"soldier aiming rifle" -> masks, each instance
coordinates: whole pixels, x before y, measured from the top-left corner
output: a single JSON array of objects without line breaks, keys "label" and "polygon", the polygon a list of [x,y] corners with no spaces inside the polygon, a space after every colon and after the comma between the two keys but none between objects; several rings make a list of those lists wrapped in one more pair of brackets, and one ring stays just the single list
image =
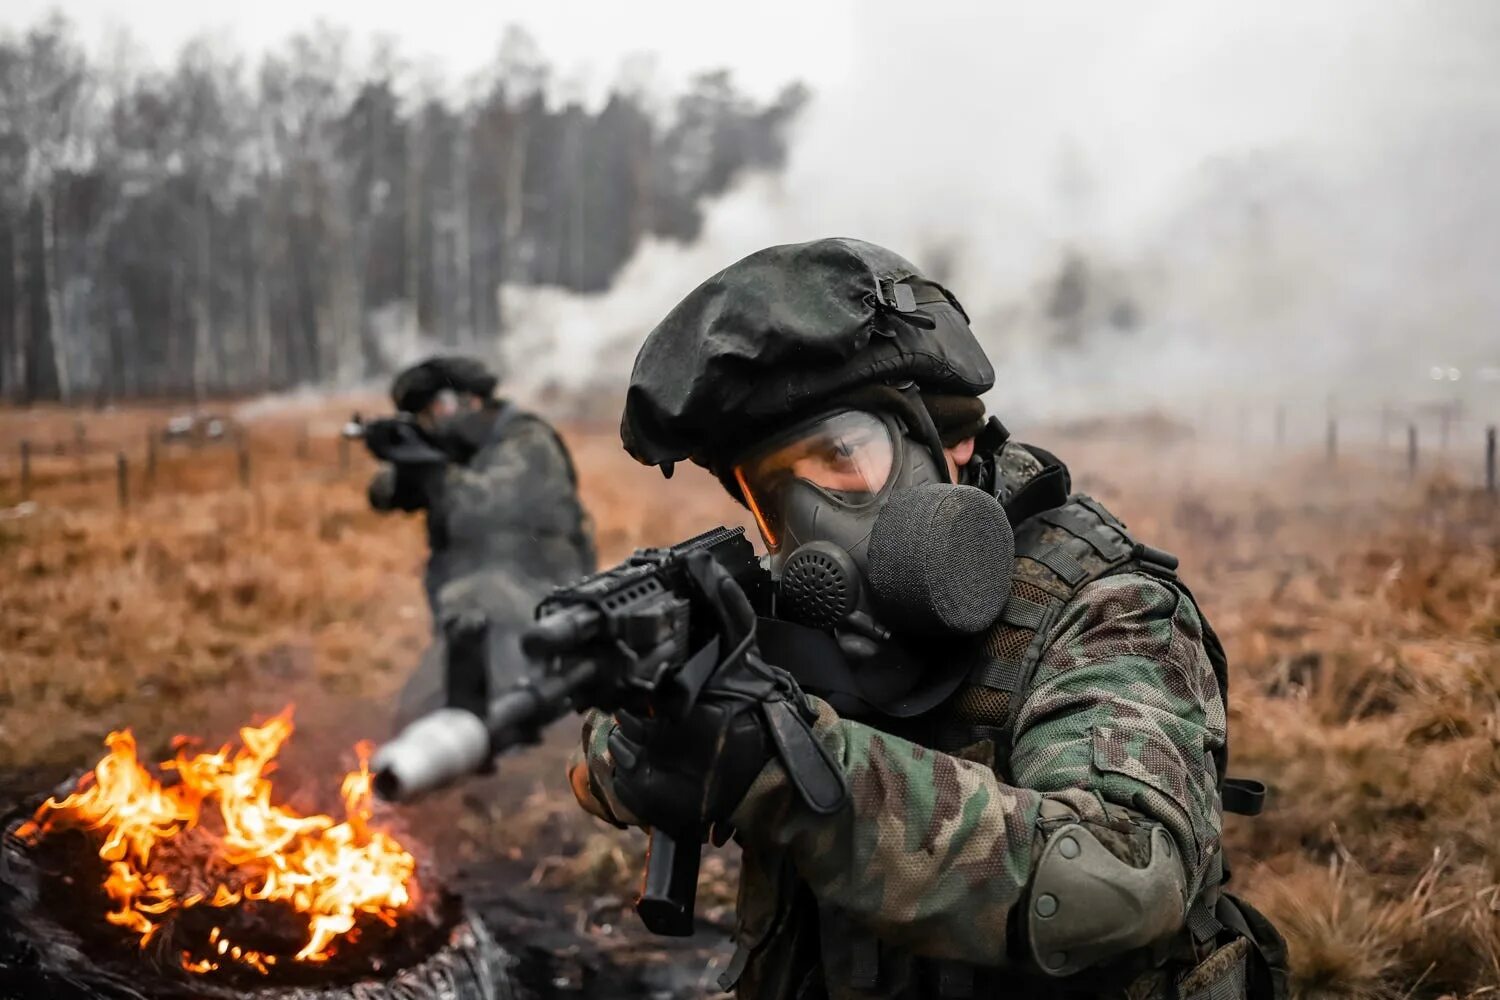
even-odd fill
[{"label": "soldier aiming rifle", "polygon": [[635,362],[621,429],[627,451],[667,474],[684,458],[708,468],[754,516],[768,555],[755,561],[721,529],[668,550],[653,550],[550,596],[523,642],[534,672],[493,699],[455,682],[455,717],[424,720],[376,757],[380,788],[395,798],[477,767],[567,711],[589,709],[570,784],[583,807],[606,822],[654,831],[641,915],[665,933],[688,931],[696,844],[734,839],[743,850],[734,957],[720,986],[756,1000],[1039,998],[1046,1000],[1282,1000],[1287,995],[1285,943],[1261,914],[1223,891],[1222,814],[1258,812],[1263,786],[1228,778],[1227,665],[1222,647],[1168,554],[1136,539],[1101,503],[1071,491],[1068,469],[1047,450],[1015,441],[979,399],[996,379],[956,297],[895,253],[858,240],[830,239],[766,249],[734,264],[697,288],[650,333]]},{"label": "soldier aiming rifle", "polygon": [[499,380],[474,358],[441,355],[410,367],[396,376],[390,390],[397,414],[366,422],[356,414],[343,433],[360,439],[381,464],[366,490],[371,507],[380,512],[423,512],[430,551],[423,581],[434,627],[434,640],[400,695],[396,722],[401,725],[443,706],[447,633],[464,617],[484,619],[497,652],[485,661],[503,674],[495,682],[514,680],[520,659],[514,653],[516,633],[530,621],[532,607],[554,587],[594,571],[595,561],[591,524],[579,500],[574,469],[566,447],[554,429],[541,418],[493,395]]}]

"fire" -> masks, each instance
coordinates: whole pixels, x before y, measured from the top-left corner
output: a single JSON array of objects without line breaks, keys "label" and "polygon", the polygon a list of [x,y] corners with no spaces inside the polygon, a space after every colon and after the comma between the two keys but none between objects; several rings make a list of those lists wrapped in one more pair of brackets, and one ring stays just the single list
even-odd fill
[{"label": "fire", "polygon": [[[140,947],[146,947],[171,913],[195,907],[232,907],[248,901],[280,903],[307,920],[305,945],[284,959],[313,964],[330,959],[338,941],[357,938],[356,920],[367,915],[392,926],[416,891],[414,858],[393,837],[370,828],[371,790],[367,743],[359,746],[360,767],[343,779],[344,822],[327,815],[304,816],[272,801],[274,760],[293,730],[290,707],[261,726],[240,729],[241,747],[191,755],[180,737],[176,757],[158,768],[178,780],[165,784],[140,763],[134,737],[128,729],[111,733],[105,742],[109,752],[66,799],[49,799],[19,833],[34,840],[56,829],[81,828],[100,836],[99,855],[110,867],[103,885],[115,906],[106,919],[139,936]],[[203,946],[204,957],[182,954],[182,966],[192,972],[209,972],[227,960],[265,973],[279,958],[233,942],[216,926]],[[185,864],[168,846],[179,846],[200,860]]]}]

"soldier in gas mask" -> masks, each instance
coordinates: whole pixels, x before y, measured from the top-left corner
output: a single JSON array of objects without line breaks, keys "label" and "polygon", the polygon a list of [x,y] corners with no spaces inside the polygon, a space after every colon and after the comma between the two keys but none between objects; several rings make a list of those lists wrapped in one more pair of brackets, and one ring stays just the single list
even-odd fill
[{"label": "soldier in gas mask", "polygon": [[[720,984],[746,998],[1272,998],[1286,995],[1284,945],[1259,913],[1222,892],[1221,814],[1259,808],[1255,783],[1227,781],[1226,667],[1221,645],[1177,573],[1175,557],[1139,542],[1097,501],[1071,493],[1068,469],[1048,451],[1016,442],[978,400],[995,378],[956,298],[891,251],[855,240],[831,239],[766,249],[734,264],[693,291],[650,334],[636,359],[621,429],[629,453],[667,473],[683,458],[709,468],[756,519],[777,587],[774,613],[754,621],[731,580],[699,580],[705,598],[732,623],[722,690],[706,690],[692,716],[676,727],[627,714],[589,716],[570,782],[583,807],[612,823],[734,837],[743,849],[736,954]],[[777,668],[777,694],[801,705],[848,791],[838,808],[818,810],[759,713],[734,701]]]},{"label": "soldier in gas mask", "polygon": [[494,683],[509,682],[520,661],[514,653],[514,635],[530,621],[532,607],[554,587],[595,570],[591,524],[577,497],[576,478],[569,453],[554,429],[539,417],[493,396],[498,380],[479,360],[459,356],[438,356],[404,370],[393,381],[391,395],[399,416],[370,422],[362,430],[366,446],[383,463],[368,487],[369,502],[378,511],[424,512],[430,553],[423,580],[434,624],[434,640],[399,697],[397,727],[444,704],[446,638],[456,622],[484,620],[495,650],[485,658]]}]

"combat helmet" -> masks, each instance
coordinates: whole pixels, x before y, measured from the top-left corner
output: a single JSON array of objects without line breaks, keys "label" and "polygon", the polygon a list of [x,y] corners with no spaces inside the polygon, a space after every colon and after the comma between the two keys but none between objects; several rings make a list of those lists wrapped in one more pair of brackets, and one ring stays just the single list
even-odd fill
[{"label": "combat helmet", "polygon": [[740,448],[787,421],[834,403],[902,409],[916,434],[934,449],[977,431],[984,419],[978,396],[993,386],[994,372],[956,296],[893,251],[853,238],[827,238],[809,242],[772,246],[741,259],[700,284],[650,332],[635,360],[620,429],[625,449],[641,463],[660,467],[669,477],[675,462],[688,459],[715,472],[732,495],[743,498],[722,464]]},{"label": "combat helmet", "polygon": [[460,355],[440,355],[429,358],[398,373],[391,386],[391,400],[399,411],[415,413],[427,407],[439,393],[445,390],[468,393],[486,399],[490,398],[498,384],[498,377],[481,361],[472,357]]}]

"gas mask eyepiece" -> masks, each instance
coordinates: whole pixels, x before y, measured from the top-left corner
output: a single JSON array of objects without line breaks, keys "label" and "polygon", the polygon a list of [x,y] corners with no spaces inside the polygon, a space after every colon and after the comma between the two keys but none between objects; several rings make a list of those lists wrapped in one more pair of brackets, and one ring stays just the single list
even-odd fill
[{"label": "gas mask eyepiece", "polygon": [[846,548],[853,548],[866,536],[875,513],[875,504],[897,470],[898,428],[892,419],[864,411],[844,410],[808,420],[771,439],[735,463],[732,473],[777,565],[802,542],[827,536],[836,519],[860,535],[856,539],[843,530],[838,540]]}]

